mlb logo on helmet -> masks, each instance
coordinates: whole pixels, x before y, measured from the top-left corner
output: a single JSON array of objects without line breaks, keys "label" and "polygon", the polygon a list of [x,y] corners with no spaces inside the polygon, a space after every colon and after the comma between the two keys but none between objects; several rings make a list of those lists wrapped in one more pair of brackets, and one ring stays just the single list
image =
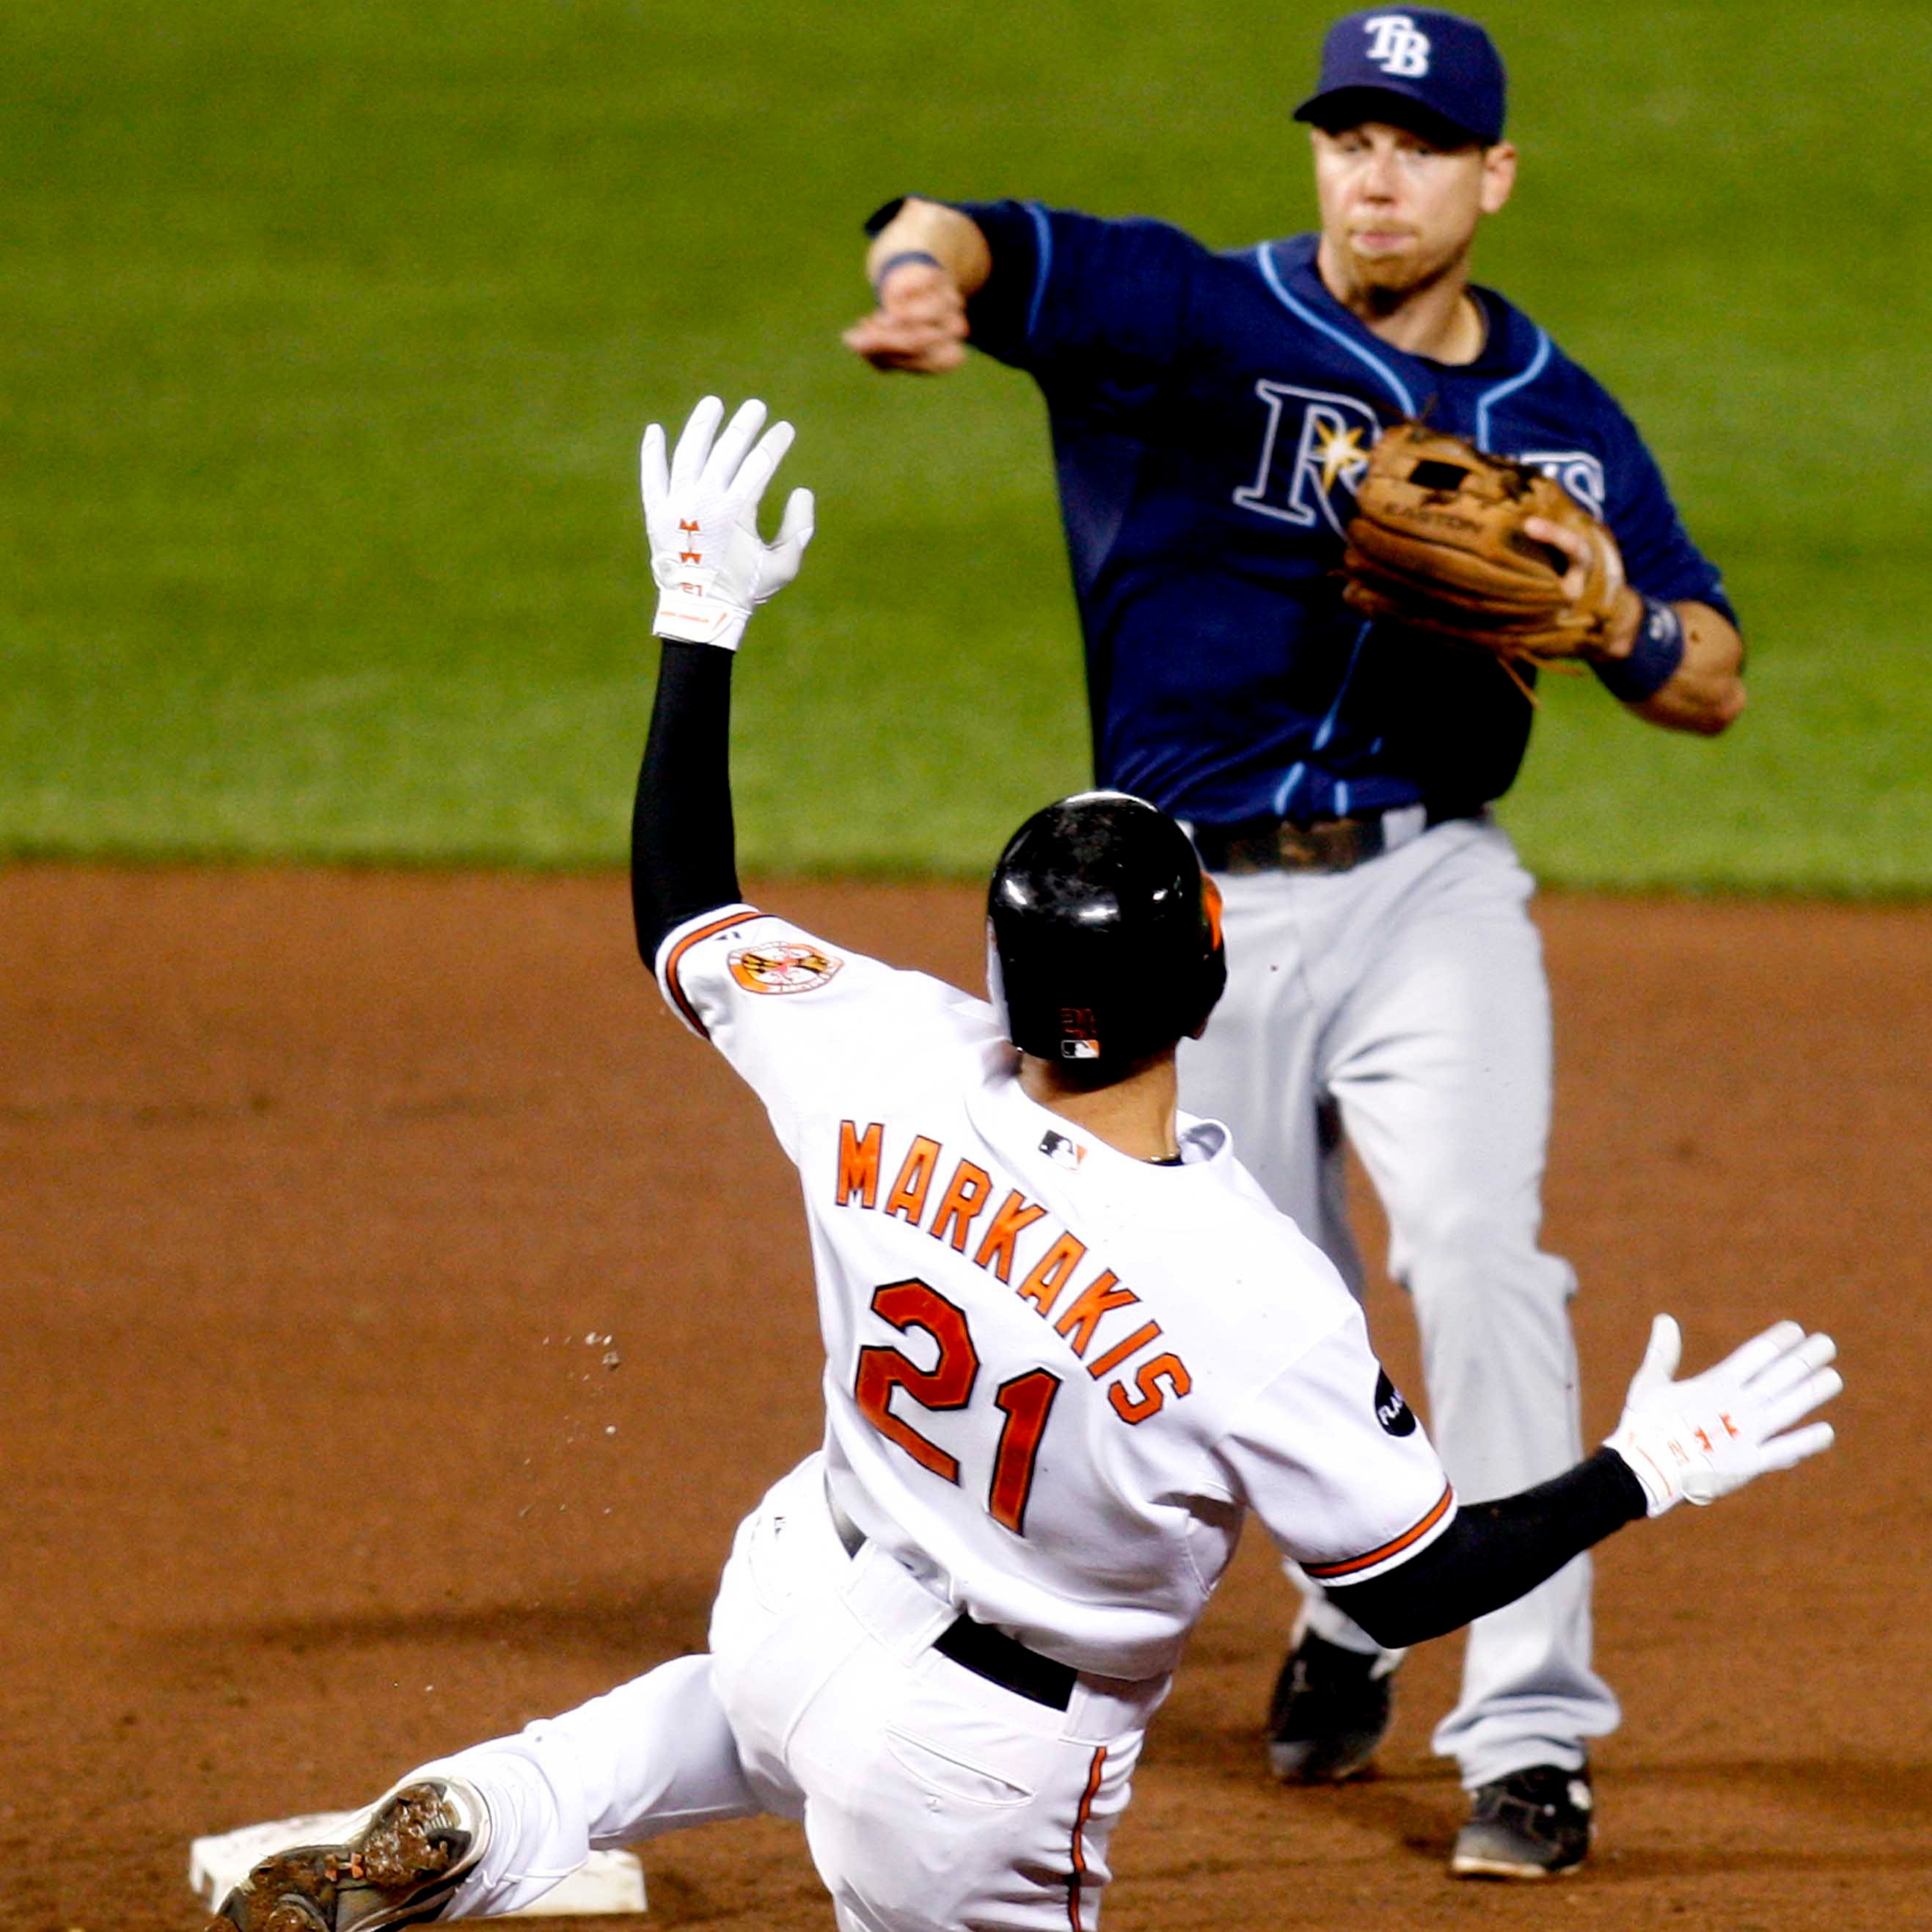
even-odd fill
[{"label": "mlb logo on helmet", "polygon": [[1492,144],[1502,139],[1505,116],[1506,80],[1501,58],[1484,28],[1465,16],[1433,9],[1413,8],[1400,11],[1372,8],[1346,16],[1331,26],[1324,43],[1320,81],[1316,92],[1295,110],[1295,118],[1332,130],[1371,120],[1388,120],[1426,135]]},{"label": "mlb logo on helmet", "polygon": [[1094,1015],[1090,1009],[1064,1006],[1060,1011],[1060,1054],[1066,1060],[1098,1060],[1101,1052]]}]

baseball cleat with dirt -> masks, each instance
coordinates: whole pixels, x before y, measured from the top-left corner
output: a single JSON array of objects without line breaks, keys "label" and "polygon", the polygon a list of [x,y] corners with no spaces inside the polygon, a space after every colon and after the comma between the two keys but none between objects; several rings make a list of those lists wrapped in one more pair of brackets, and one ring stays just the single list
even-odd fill
[{"label": "baseball cleat with dirt", "polygon": [[425,1922],[436,1916],[481,1859],[488,1841],[488,1814],[478,1793],[459,1779],[437,1777],[414,1780],[379,1801],[339,1843],[290,1847],[262,1860],[223,1901],[208,1932],[373,1932]]},{"label": "baseball cleat with dirt", "polygon": [[1580,1868],[1590,1851],[1593,1833],[1593,1801],[1588,1771],[1540,1765],[1476,1788],[1471,1818],[1459,1832],[1450,1862],[1450,1874],[1460,1877],[1534,1880],[1561,1876]]}]

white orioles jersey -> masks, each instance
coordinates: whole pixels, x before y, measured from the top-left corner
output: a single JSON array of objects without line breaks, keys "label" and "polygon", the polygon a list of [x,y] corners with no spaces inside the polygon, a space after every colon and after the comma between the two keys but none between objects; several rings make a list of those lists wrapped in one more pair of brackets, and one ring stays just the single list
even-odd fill
[{"label": "white orioles jersey", "polygon": [[1318,1580],[1363,1580],[1413,1554],[1448,1526],[1456,1504],[1436,1454],[1372,1354],[1360,1311],[1328,1261],[1272,1205],[1233,1157],[1224,1127],[1182,1117],[1182,1165],[1154,1166],[1121,1154],[1028,1098],[990,1006],[933,979],[836,949],[778,917],[743,907],[718,910],[674,930],[658,953],[660,985],[675,1012],[719,1048],[759,1095],[803,1184],[826,1353],[826,1468],[833,1499],[854,1523],[959,1609],[1078,1670],[1132,1680],[1168,1672],[1234,1549],[1244,1511],[1252,1510],[1284,1552]]}]

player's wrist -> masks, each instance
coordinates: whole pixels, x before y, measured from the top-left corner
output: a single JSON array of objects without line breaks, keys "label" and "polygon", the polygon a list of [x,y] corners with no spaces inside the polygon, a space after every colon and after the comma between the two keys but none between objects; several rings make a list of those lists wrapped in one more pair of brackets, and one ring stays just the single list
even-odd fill
[{"label": "player's wrist", "polygon": [[1584,654],[1594,664],[1615,664],[1628,657],[1640,634],[1646,616],[1646,598],[1627,583],[1618,585],[1612,597],[1608,618],[1600,635],[1588,645]]},{"label": "player's wrist", "polygon": [[706,645],[734,652],[740,648],[748,620],[743,617],[718,614],[706,619],[665,609],[661,606],[652,622],[652,632],[661,641],[674,641]]},{"label": "player's wrist", "polygon": [[1630,610],[1618,611],[1618,621],[1609,647],[1591,657],[1592,668],[1604,687],[1624,703],[1636,704],[1650,698],[1672,680],[1683,662],[1686,639],[1682,616],[1671,604],[1642,596],[1625,586]]},{"label": "player's wrist", "polygon": [[1675,1477],[1683,1461],[1681,1444],[1669,1438],[1670,1432],[1654,1426],[1646,1430],[1626,1418],[1602,1445],[1619,1458],[1644,1496],[1646,1516],[1652,1518],[1665,1514],[1684,1498]]},{"label": "player's wrist", "polygon": [[886,256],[872,272],[870,278],[875,298],[882,302],[888,280],[896,272],[908,267],[928,268],[945,277],[947,274],[944,262],[926,248],[912,247],[897,250]]},{"label": "player's wrist", "polygon": [[651,628],[658,638],[709,645],[734,652],[739,646],[751,613],[743,606],[719,592],[716,572],[687,568],[682,574],[670,580],[660,580],[658,599]]}]

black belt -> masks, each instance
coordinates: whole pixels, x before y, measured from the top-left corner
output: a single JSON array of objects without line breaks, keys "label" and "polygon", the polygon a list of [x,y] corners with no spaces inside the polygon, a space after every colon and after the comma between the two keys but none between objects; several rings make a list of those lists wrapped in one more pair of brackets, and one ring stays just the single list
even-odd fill
[{"label": "black belt", "polygon": [[[1332,873],[1346,871],[1385,851],[1384,813],[1370,813],[1303,823],[1269,815],[1225,824],[1195,824],[1192,834],[1203,865],[1210,872],[1240,874],[1272,870]],[[1427,806],[1424,811],[1424,830],[1453,820],[1480,817],[1481,806]],[[1396,807],[1393,812],[1412,811],[1413,807]]]},{"label": "black belt", "polygon": [[[936,1639],[933,1648],[966,1670],[1016,1694],[1062,1712],[1069,1708],[1078,1673],[1072,1667],[1038,1654],[1002,1632],[962,1614]],[[826,1498],[834,1526],[848,1556],[856,1557],[867,1538],[830,1498]]]}]

